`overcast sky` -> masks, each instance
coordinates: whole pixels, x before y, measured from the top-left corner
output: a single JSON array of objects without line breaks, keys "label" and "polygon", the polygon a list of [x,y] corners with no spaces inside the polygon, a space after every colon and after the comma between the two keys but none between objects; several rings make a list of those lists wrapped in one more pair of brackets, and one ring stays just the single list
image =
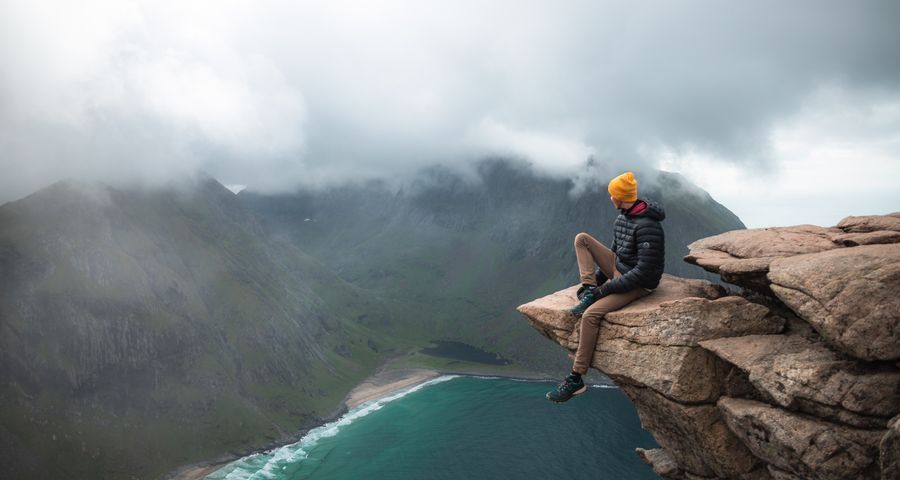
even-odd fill
[{"label": "overcast sky", "polygon": [[159,183],[204,169],[223,182],[271,192],[380,177],[401,179],[422,166],[439,162],[464,168],[485,155],[510,155],[527,159],[544,175],[575,177],[591,155],[614,171],[647,167],[682,172],[753,227],[809,223],[832,225],[845,215],[885,213],[900,209],[900,1],[784,2],[459,1],[169,2],[0,0],[0,202],[16,199],[63,177]]}]

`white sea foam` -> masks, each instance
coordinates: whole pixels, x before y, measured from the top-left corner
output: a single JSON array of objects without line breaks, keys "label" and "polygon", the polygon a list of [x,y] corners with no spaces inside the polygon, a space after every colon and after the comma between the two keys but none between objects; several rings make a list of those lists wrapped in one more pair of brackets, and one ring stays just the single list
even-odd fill
[{"label": "white sea foam", "polygon": [[[242,469],[242,465],[240,464],[234,466],[236,467],[228,473],[224,478],[224,480],[248,480],[253,473]],[[243,460],[237,461],[243,463]]]},{"label": "white sea foam", "polygon": [[591,388],[612,389],[616,389],[620,388],[616,385],[608,384],[594,384],[590,385]]},{"label": "white sea foam", "polygon": [[[292,444],[286,445],[266,454],[256,453],[236,461],[224,468],[234,467],[222,480],[252,480],[273,479],[286,465],[303,460],[308,456],[308,451],[316,445],[320,439],[335,436],[342,427],[346,426],[363,417],[382,408],[387,404],[428,386],[447,381],[460,376],[458,375],[443,375],[438,377],[380,398],[371,400],[358,405],[336,420],[312,429],[297,442]],[[259,466],[260,457],[268,457],[265,464]],[[213,474],[212,478],[219,478]]]}]

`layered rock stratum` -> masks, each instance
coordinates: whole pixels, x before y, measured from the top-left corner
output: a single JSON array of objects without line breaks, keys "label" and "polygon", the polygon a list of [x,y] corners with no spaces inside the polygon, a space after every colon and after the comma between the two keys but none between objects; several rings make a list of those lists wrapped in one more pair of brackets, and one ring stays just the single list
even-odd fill
[{"label": "layered rock stratum", "polygon": [[[684,260],[716,274],[739,289],[665,274],[654,293],[605,316],[591,365],[617,383],[635,405],[643,425],[657,440],[659,449],[636,451],[660,476],[667,479],[900,479],[900,214],[848,217],[832,228],[809,225],[731,231],[693,242]],[[576,301],[576,285],[517,307],[536,330],[574,353],[580,332],[579,321],[567,311]]]}]

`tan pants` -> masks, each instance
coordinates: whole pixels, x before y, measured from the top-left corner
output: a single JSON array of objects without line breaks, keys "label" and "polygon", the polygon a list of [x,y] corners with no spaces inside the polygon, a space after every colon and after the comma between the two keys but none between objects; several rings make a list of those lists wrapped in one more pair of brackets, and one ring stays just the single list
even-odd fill
[{"label": "tan pants", "polygon": [[[652,290],[641,288],[637,288],[628,292],[608,295],[593,303],[582,315],[581,319],[579,343],[574,362],[573,371],[584,375],[590,366],[597,340],[600,322],[608,312],[615,311],[636,300],[650,294]],[[611,279],[622,275],[615,267],[616,256],[614,252],[586,233],[579,233],[575,238],[575,249],[579,270],[581,283],[596,285],[595,265],[599,267],[607,278]]]}]

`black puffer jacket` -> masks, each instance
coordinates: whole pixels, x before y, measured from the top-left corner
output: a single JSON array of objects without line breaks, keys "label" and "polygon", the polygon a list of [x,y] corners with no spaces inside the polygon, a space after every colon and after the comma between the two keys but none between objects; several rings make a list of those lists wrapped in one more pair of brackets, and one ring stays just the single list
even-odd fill
[{"label": "black puffer jacket", "polygon": [[[664,232],[660,222],[666,217],[663,207],[655,201],[639,199],[629,210],[622,209],[614,224],[614,237],[612,250],[616,255],[616,268],[622,275],[613,279],[604,288],[605,293],[622,293],[640,287],[652,289],[657,287],[664,269],[665,245]],[[638,214],[632,213],[640,208],[641,201],[648,206]]]}]

